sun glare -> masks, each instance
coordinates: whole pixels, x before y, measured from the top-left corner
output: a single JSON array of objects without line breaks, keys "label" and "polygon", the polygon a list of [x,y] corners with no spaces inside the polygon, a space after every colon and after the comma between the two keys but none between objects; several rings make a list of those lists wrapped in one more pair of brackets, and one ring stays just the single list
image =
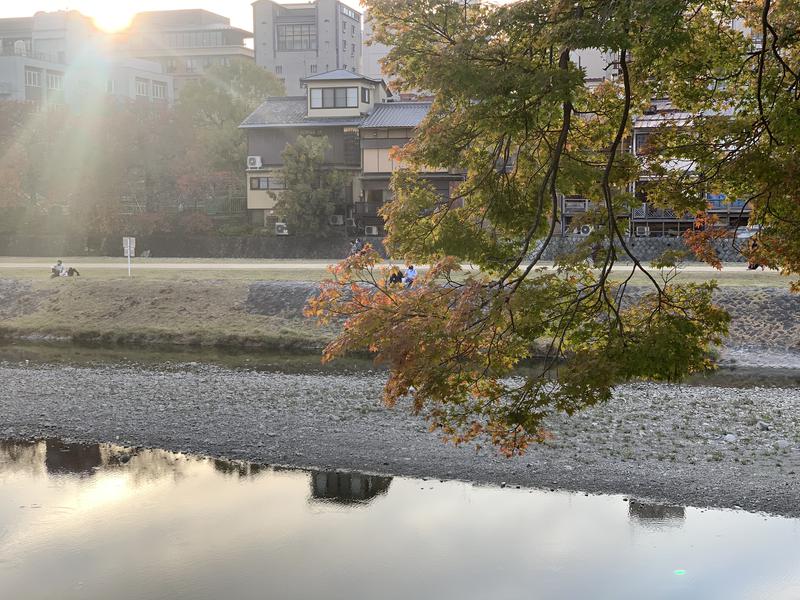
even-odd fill
[{"label": "sun glare", "polygon": [[125,29],[130,25],[134,15],[128,11],[122,10],[116,10],[112,7],[108,8],[96,13],[93,17],[93,21],[96,26],[106,32],[113,33],[121,31]]}]

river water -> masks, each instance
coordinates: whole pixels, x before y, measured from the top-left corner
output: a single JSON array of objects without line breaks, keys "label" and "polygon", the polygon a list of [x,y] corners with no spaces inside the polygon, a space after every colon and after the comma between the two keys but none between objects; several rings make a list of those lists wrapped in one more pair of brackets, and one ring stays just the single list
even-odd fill
[{"label": "river water", "polygon": [[800,520],[734,511],[708,510],[631,502],[620,496],[602,496],[497,487],[331,471],[302,471],[183,455],[160,450],[140,450],[105,444],[80,445],[54,440],[32,442],[8,441],[0,443],[0,597],[12,599],[311,599],[369,599],[448,598],[471,599],[565,598],[622,599],[699,598],[794,600],[800,597]]}]

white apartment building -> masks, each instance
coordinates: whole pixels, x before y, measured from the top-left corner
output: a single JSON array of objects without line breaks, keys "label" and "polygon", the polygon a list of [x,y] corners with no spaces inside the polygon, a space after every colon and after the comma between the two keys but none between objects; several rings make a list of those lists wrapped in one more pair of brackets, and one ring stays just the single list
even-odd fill
[{"label": "white apartment building", "polygon": [[65,104],[76,109],[104,95],[116,98],[170,103],[174,100],[173,78],[163,72],[160,64],[149,61],[127,58],[117,54],[109,37],[98,30],[89,18],[75,11],[61,11],[50,13],[40,12],[29,18],[0,19],[0,100],[27,102],[42,104]]}]

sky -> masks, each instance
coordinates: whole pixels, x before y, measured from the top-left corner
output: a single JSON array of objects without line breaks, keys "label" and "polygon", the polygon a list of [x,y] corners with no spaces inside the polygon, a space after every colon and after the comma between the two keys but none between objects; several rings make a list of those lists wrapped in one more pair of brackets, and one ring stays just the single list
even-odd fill
[{"label": "sky", "polygon": [[[145,11],[202,8],[229,17],[233,25],[252,32],[252,0],[30,0],[26,1],[0,0],[0,18],[30,16],[39,11],[76,10],[95,19],[98,26],[108,30],[122,29],[135,13]],[[358,0],[342,0],[358,10]],[[296,2],[304,0],[291,0]]]}]

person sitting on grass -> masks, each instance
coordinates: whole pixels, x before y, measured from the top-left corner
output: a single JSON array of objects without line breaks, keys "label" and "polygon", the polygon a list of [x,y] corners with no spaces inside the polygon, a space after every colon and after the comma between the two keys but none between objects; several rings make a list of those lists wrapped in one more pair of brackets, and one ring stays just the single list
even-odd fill
[{"label": "person sitting on grass", "polygon": [[55,265],[51,269],[51,278],[60,277],[65,277],[80,276],[78,270],[72,267],[67,268],[63,263],[60,258]]},{"label": "person sitting on grass", "polygon": [[403,276],[402,271],[396,266],[391,269],[388,280],[388,286],[400,285],[403,281]]},{"label": "person sitting on grass", "polygon": [[63,264],[60,258],[55,265],[51,269],[51,278],[59,277],[63,274],[65,270],[65,266]]},{"label": "person sitting on grass", "polygon": [[414,282],[417,277],[417,272],[413,265],[408,265],[403,281],[406,285],[406,288],[411,288]]}]

